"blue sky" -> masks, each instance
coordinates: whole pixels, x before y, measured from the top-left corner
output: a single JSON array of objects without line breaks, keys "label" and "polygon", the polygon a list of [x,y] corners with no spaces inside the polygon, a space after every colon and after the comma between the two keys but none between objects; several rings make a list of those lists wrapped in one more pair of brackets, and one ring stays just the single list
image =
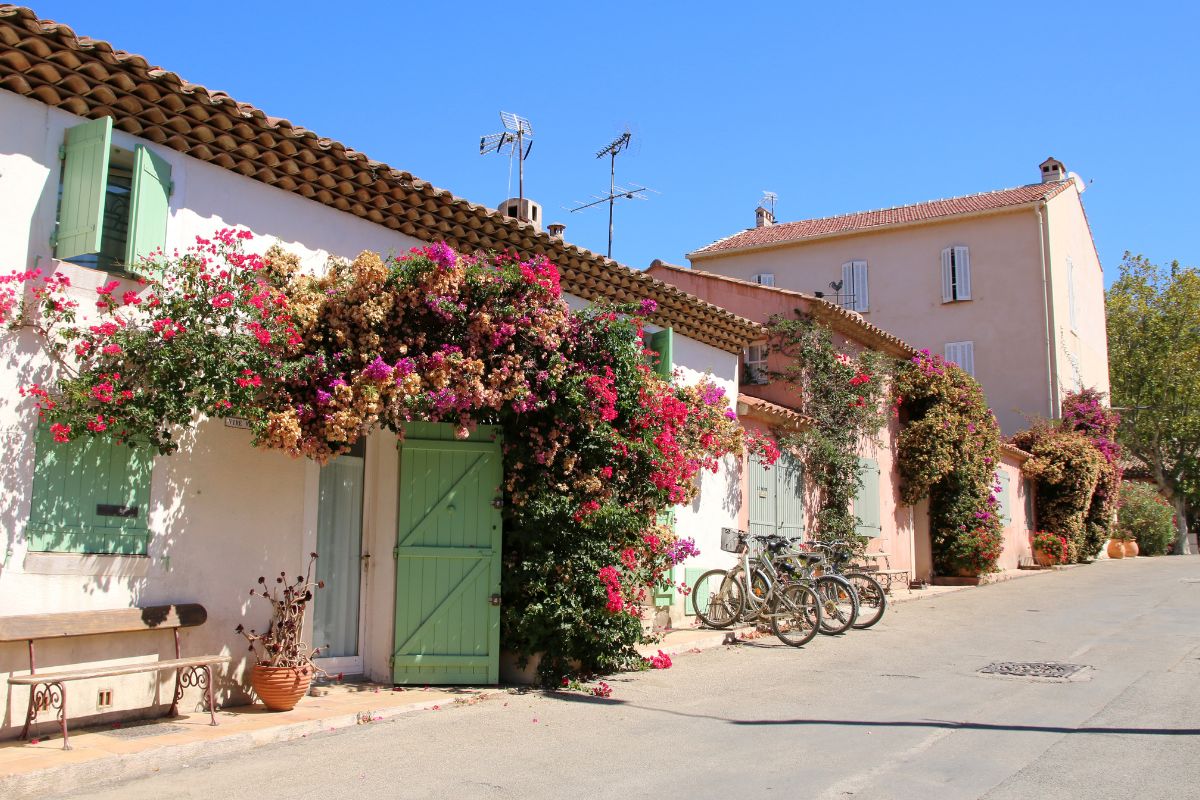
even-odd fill
[{"label": "blue sky", "polygon": [[544,204],[547,218],[566,222],[568,240],[603,253],[608,217],[603,207],[570,214],[566,209],[607,189],[607,163],[593,154],[628,126],[634,134],[632,150],[618,159],[618,179],[650,186],[659,194],[618,205],[614,257],[638,268],[658,257],[681,264],[685,253],[753,223],[753,210],[765,189],[779,194],[778,217],[787,221],[1034,183],[1039,161],[1052,154],[1091,184],[1084,198],[1109,283],[1126,248],[1158,260],[1200,264],[1200,156],[1200,50],[1194,42],[1200,14],[1191,3],[969,3],[594,3],[140,3],[37,2],[35,11],[210,87],[326,135],[473,201],[493,206],[507,195],[509,164],[503,157],[478,155],[478,136],[499,129],[498,110],[516,111],[532,119],[536,141],[526,167],[526,193]]}]

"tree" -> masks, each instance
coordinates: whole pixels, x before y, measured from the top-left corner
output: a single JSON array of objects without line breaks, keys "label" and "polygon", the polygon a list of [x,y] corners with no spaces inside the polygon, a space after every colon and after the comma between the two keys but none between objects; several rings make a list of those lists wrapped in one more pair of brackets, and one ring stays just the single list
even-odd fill
[{"label": "tree", "polygon": [[1175,262],[1165,269],[1127,251],[1120,268],[1120,277],[1107,292],[1108,343],[1113,406],[1123,412],[1119,436],[1124,447],[1147,464],[1156,483],[1176,510],[1176,554],[1188,554],[1188,511],[1196,506],[1197,466],[1200,461],[1200,270],[1194,267],[1182,268]]}]

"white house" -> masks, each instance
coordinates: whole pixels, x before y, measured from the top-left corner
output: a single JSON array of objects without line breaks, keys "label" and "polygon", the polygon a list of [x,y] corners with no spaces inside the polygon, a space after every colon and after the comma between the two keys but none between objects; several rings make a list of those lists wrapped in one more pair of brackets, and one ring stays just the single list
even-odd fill
[{"label": "white house", "polygon": [[[387,253],[442,239],[463,252],[498,248],[548,256],[561,270],[562,287],[576,305],[599,300],[657,300],[652,330],[672,329],[672,365],[686,381],[708,373],[736,399],[740,352],[761,334],[758,326],[646,276],[483,206],[473,204],[352,149],[147,64],[146,60],[39,18],[27,8],[0,8],[0,266],[66,273],[83,307],[93,305],[95,289],[111,279],[130,281],[119,268],[127,252],[180,249],[224,226],[250,229],[258,248],[277,241],[317,271],[330,255],[351,257],[365,249]],[[487,652],[487,666],[467,676],[391,661],[402,644],[398,609],[407,602],[439,603],[436,597],[413,600],[399,577],[392,554],[405,510],[399,500],[404,480],[395,435],[377,430],[361,448],[326,467],[250,447],[248,432],[219,419],[203,419],[179,453],[143,465],[114,459],[92,469],[34,480],[46,448],[38,446],[35,420],[15,389],[47,373],[48,364],[29,332],[0,337],[0,439],[3,443],[0,519],[0,616],[196,601],[208,609],[208,624],[183,630],[184,652],[232,653],[235,662],[218,683],[224,701],[244,699],[245,642],[233,632],[236,624],[262,625],[264,608],[250,603],[247,592],[259,575],[300,568],[308,551],[320,550],[325,579],[341,588],[316,604],[314,636],[333,644],[329,668],[386,682],[494,682],[497,652]],[[738,523],[727,487],[738,480],[733,463],[723,473],[703,475],[701,497],[676,513],[678,530],[696,539],[702,551],[717,553],[720,528]],[[144,656],[150,646],[170,658],[171,641],[124,636],[51,641],[39,650],[39,665],[58,666]],[[109,681],[112,705],[98,708],[95,690],[85,688],[70,699],[72,720],[170,703],[166,683],[136,675]],[[109,481],[137,488],[117,538],[95,506]],[[16,734],[25,718],[26,694],[19,686],[8,692],[0,722],[0,736]],[[81,182],[103,183],[106,200],[100,231],[88,230]],[[29,668],[24,646],[0,643],[0,679]],[[62,513],[47,517],[47,496]]]}]

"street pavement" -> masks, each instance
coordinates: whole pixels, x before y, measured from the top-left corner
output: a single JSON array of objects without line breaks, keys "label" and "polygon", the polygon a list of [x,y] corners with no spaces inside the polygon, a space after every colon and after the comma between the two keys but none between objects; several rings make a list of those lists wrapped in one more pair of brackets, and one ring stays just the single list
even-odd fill
[{"label": "street pavement", "polygon": [[[576,693],[516,693],[186,764],[166,764],[153,776],[70,795],[74,798],[254,798],[638,798],[642,797],[963,798],[1200,798],[1200,556],[1105,562],[898,605],[876,627],[792,649],[770,638],[677,657],[672,669],[608,677],[613,696],[605,700]],[[977,670],[997,661],[1055,661],[1089,666],[1074,681],[1054,682],[983,675]]]}]

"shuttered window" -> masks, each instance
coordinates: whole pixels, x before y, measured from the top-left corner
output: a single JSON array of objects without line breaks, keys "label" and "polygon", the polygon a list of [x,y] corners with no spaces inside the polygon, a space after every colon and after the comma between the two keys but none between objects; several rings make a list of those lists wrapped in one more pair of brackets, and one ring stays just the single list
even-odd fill
[{"label": "shuttered window", "polygon": [[997,473],[998,477],[999,492],[998,501],[998,511],[1003,525],[1007,526],[1012,523],[1011,484],[1011,479],[1006,471],[1001,470]]},{"label": "shuttered window", "polygon": [[946,360],[955,363],[970,375],[974,377],[975,371],[972,340],[963,342],[953,342],[945,344],[945,350],[944,355]]},{"label": "shuttered window", "polygon": [[659,376],[666,380],[671,380],[673,373],[673,328],[667,328],[657,332],[644,334],[644,348],[649,351],[648,360],[649,364]]},{"label": "shuttered window", "polygon": [[951,302],[971,299],[971,285],[969,249],[963,245],[945,248],[942,252],[941,258],[943,302]]},{"label": "shuttered window", "polygon": [[106,117],[67,129],[61,154],[63,162],[57,227],[54,238],[55,254],[57,258],[108,271],[137,272],[140,259],[164,247],[172,184],[170,164],[140,144],[132,152],[112,146],[112,119]]},{"label": "shuttered window", "polygon": [[860,312],[867,312],[869,308],[868,269],[866,261],[855,260],[847,262],[842,265],[842,286],[841,293],[843,297],[842,306],[846,308]]},{"label": "shuttered window", "polygon": [[68,443],[55,443],[47,427],[42,425],[37,433],[32,499],[27,534],[30,550],[37,551],[146,555],[149,539],[148,518],[149,494],[153,454],[150,448],[117,444],[107,438],[85,436]]},{"label": "shuttered window", "polygon": [[873,459],[860,457],[859,462],[860,485],[854,500],[853,511],[857,518],[856,533],[867,538],[874,538],[880,536],[882,532],[880,504],[881,474],[877,461]]}]

